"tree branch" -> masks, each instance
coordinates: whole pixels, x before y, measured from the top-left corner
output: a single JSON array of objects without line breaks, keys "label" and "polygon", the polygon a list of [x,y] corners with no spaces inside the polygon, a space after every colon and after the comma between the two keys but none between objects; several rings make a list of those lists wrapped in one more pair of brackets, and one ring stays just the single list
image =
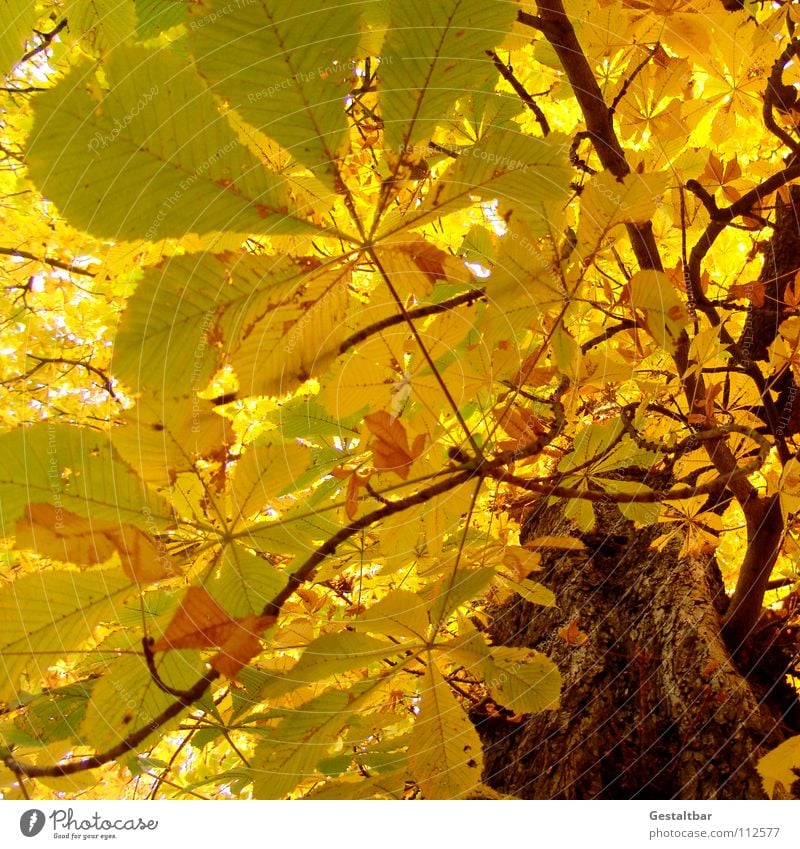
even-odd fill
[{"label": "tree branch", "polygon": [[24,777],[32,778],[41,777],[59,777],[69,775],[96,768],[112,761],[133,749],[153,732],[203,696],[214,680],[220,676],[215,670],[211,670],[192,687],[186,691],[185,695],[170,705],[161,713],[144,726],[131,734],[118,744],[105,752],[65,763],[50,765],[36,765],[18,761],[10,754],[3,758],[4,763],[20,780]]},{"label": "tree branch", "polygon": [[[414,320],[441,313],[462,305],[468,305],[485,297],[485,290],[481,288],[472,290],[453,297],[438,304],[431,304],[406,311],[409,319]],[[348,350],[364,341],[371,336],[390,327],[406,323],[406,317],[398,313],[368,326],[352,334],[343,341],[339,347],[339,354],[343,354]]]},{"label": "tree branch", "polygon": [[778,125],[773,114],[773,109],[777,107],[781,111],[788,112],[791,108],[796,107],[796,90],[793,86],[784,84],[782,80],[783,71],[787,63],[793,58],[797,56],[800,49],[800,41],[793,39],[786,47],[774,64],[767,82],[767,86],[765,91],[762,115],[765,127],[787,146],[796,156],[800,154],[800,142]]},{"label": "tree branch", "polygon": [[37,46],[24,54],[20,61],[20,64],[31,59],[47,48],[52,42],[55,37],[66,27],[68,23],[67,19],[62,19],[50,32],[44,33],[36,32],[42,40]]},{"label": "tree branch", "polygon": [[[586,126],[603,167],[620,179],[631,172],[615,133],[611,110],[606,106],[593,72],[581,48],[561,0],[537,0],[539,15],[538,25],[555,50],[566,72],[585,119]],[[760,606],[766,580],[752,563],[763,543],[771,546],[770,534],[756,534],[759,520],[772,515],[771,502],[759,497],[755,488],[742,473],[725,439],[722,435],[719,440],[705,443],[706,452],[725,483],[748,516],[748,545],[735,596],[748,599],[747,603],[737,603],[746,611],[753,609],[755,598]],[[745,213],[758,201],[800,174],[800,164],[794,164],[764,181],[724,210],[719,210],[692,251],[689,264],[689,278],[694,296],[699,295],[698,306],[705,302],[700,285],[700,266],[703,258],[728,222]],[[688,334],[683,330],[677,342],[674,358],[690,409],[697,399],[706,397],[706,389],[702,374],[690,369]],[[632,247],[641,268],[664,271],[653,235],[651,223],[626,225]],[[732,615],[736,620],[740,616],[734,608]]]},{"label": "tree branch", "polygon": [[4,255],[12,257],[18,257],[34,261],[78,275],[94,277],[95,273],[76,266],[72,263],[67,263],[53,258],[39,257],[27,251],[15,248],[5,247],[0,247],[0,255]]},{"label": "tree branch", "polygon": [[760,498],[744,510],[748,536],[748,545],[740,570],[736,587],[723,623],[723,633],[732,652],[736,652],[748,638],[761,616],[764,595],[767,589],[771,572],[778,557],[785,529],[779,496],[775,495],[769,498]]},{"label": "tree branch", "polygon": [[29,378],[47,364],[61,364],[85,369],[88,372],[97,376],[100,380],[104,389],[114,400],[120,401],[114,390],[112,380],[100,369],[88,363],[82,361],[59,357],[41,357],[29,353],[27,356],[32,359],[36,360],[36,365],[24,373],[15,377],[0,380],[0,385],[5,385]]},{"label": "tree branch", "polygon": [[[582,111],[587,131],[603,167],[620,180],[631,172],[613,125],[613,112],[606,104],[592,69],[578,41],[573,27],[560,0],[537,0],[539,15],[537,24],[556,52],[565,70],[574,94]],[[663,266],[653,234],[651,222],[641,223],[630,223],[625,225],[634,253],[641,268],[663,271]]]}]

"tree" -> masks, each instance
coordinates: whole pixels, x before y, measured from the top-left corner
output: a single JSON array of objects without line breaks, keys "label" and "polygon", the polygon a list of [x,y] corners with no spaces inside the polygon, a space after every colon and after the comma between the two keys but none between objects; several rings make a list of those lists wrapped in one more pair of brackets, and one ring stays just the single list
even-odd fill
[{"label": "tree", "polygon": [[793,5],[729,9],[717,0],[667,4],[448,1],[440,4],[204,0],[200,3],[66,1],[42,6],[30,1],[4,36],[5,94],[6,293],[2,515],[7,544],[0,602],[2,782],[6,796],[69,793],[341,798],[388,797],[761,798],[790,796],[800,762],[797,693],[797,369],[800,172]]}]

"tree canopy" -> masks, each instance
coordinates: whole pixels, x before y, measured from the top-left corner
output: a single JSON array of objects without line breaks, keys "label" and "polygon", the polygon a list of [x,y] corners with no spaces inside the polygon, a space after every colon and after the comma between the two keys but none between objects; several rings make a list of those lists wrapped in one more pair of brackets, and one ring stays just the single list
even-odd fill
[{"label": "tree canopy", "polygon": [[[517,724],[560,707],[565,671],[542,649],[494,640],[491,622],[509,604],[560,612],[543,563],[568,556],[579,570],[593,558],[586,534],[602,532],[608,509],[650,534],[651,548],[719,570],[729,597],[718,624],[732,661],[741,671],[766,634],[788,660],[776,675],[784,687],[797,685],[799,460],[800,138],[798,3],[703,0],[441,0],[303,0],[6,0],[0,49],[2,266],[0,500],[4,544],[0,588],[0,789],[5,797],[477,798],[499,796],[486,774],[480,717]],[[800,767],[800,730],[787,721],[781,738],[755,752],[764,795],[786,797]],[[574,654],[595,640],[601,621],[559,620],[556,637]],[[555,507],[566,521],[552,534],[525,534],[532,513]],[[714,668],[700,682],[714,700]]]}]

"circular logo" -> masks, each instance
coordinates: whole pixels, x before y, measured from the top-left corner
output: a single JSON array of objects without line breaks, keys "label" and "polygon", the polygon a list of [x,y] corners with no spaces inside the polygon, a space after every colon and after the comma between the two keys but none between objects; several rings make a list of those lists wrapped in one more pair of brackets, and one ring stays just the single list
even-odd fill
[{"label": "circular logo", "polygon": [[23,835],[30,837],[38,835],[44,827],[45,821],[45,815],[41,810],[35,809],[29,809],[22,814],[20,818],[20,829]]}]

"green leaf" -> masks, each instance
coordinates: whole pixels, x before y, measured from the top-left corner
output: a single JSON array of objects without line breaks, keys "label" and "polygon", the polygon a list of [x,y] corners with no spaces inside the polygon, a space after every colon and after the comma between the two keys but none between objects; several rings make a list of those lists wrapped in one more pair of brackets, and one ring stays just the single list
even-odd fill
[{"label": "green leaf", "polygon": [[136,26],[136,15],[132,3],[118,0],[68,0],[67,9],[70,36],[83,41],[94,50],[101,54],[112,52],[132,35]]},{"label": "green leaf", "polygon": [[483,636],[468,619],[464,618],[459,623],[459,635],[448,641],[436,644],[436,648],[447,653],[451,660],[465,667],[466,671],[474,676],[484,680],[487,676],[487,669],[490,662],[490,647]]},{"label": "green leaf", "polygon": [[279,142],[301,163],[332,188],[338,184],[336,161],[346,150],[348,131],[344,101],[356,79],[352,63],[359,43],[360,4],[343,0],[306,0],[301,5],[293,0],[273,0],[269,3],[230,4],[229,0],[206,0],[202,6],[190,7],[189,42],[201,74],[208,79],[213,90],[259,130]]},{"label": "green leaf", "polygon": [[[557,229],[561,216],[558,211],[568,198],[572,171],[567,158],[568,143],[564,138],[553,134],[544,139],[524,135],[517,132],[495,129],[474,146],[461,151],[456,161],[430,190],[418,210],[409,213],[405,218],[405,227],[414,227],[472,205],[478,199],[485,201],[499,200],[501,210],[513,211],[514,218],[521,218],[528,226],[532,235],[539,236]],[[398,226],[396,221],[389,217],[382,235]]]},{"label": "green leaf", "polygon": [[25,43],[33,34],[33,30],[39,16],[34,0],[0,0],[0,16],[3,22],[0,32],[0,74],[8,74],[21,59],[25,51]]},{"label": "green leaf", "polygon": [[319,230],[293,212],[281,179],[268,171],[241,143],[193,67],[167,50],[153,51],[131,45],[115,49],[104,66],[110,90],[101,95],[91,67],[76,68],[55,87],[36,99],[34,123],[28,144],[27,162],[31,179],[74,225],[102,238],[151,240],[224,231],[293,234]]},{"label": "green leaf", "polygon": [[513,3],[497,2],[487,3],[482,0],[444,0],[438,3],[430,3],[423,0],[391,0],[389,26],[384,40],[380,70],[380,99],[387,148],[399,155],[432,137],[442,118],[463,94],[483,85],[498,74],[486,52],[502,41],[515,19],[517,10]]},{"label": "green leaf", "polygon": [[654,463],[659,458],[656,452],[641,448],[626,434],[611,450],[596,463],[592,464],[591,471],[593,476],[600,476],[607,472],[628,468],[632,466],[647,467]]},{"label": "green leaf", "polygon": [[192,8],[182,0],[134,0],[137,20],[136,34],[138,39],[144,41],[158,36],[164,31],[181,24],[187,20],[188,9]]},{"label": "green leaf", "polygon": [[127,596],[136,591],[136,586],[119,569],[85,572],[44,572],[20,578],[6,585],[0,593],[0,683],[0,702],[7,701],[15,694],[20,674],[25,672],[31,681],[37,682],[49,676],[48,668],[54,661],[82,648],[93,639],[93,628],[100,623],[116,621],[117,611]]},{"label": "green leaf", "polygon": [[[83,743],[99,751],[103,751],[119,744],[131,734],[148,725],[176,700],[175,696],[162,691],[155,683],[143,657],[138,655],[127,655],[110,662],[107,673],[95,684],[87,711],[78,736]],[[187,689],[196,683],[204,673],[197,651],[173,651],[160,655],[157,660],[157,668],[162,681],[174,689]],[[180,721],[180,714],[152,731],[163,736]]]},{"label": "green leaf", "polygon": [[17,721],[21,728],[33,735],[42,743],[47,744],[72,738],[83,719],[94,682],[88,681],[50,690],[46,693],[34,699],[28,706],[25,712]]},{"label": "green leaf", "polygon": [[620,440],[622,429],[621,421],[616,420],[605,424],[592,423],[588,425],[579,432],[574,439],[573,450],[559,461],[558,470],[568,475],[572,468],[589,465],[590,469],[581,468],[575,476],[586,477],[600,467],[606,471],[619,466],[609,466],[604,463],[612,451]]},{"label": "green leaf", "polygon": [[212,333],[214,320],[224,307],[235,307],[231,300],[226,279],[230,266],[214,255],[194,254],[169,258],[156,268],[147,269],[134,292],[128,300],[117,328],[111,370],[116,378],[123,381],[135,391],[145,385],[151,389],[162,389],[175,396],[192,391],[196,393],[204,389],[216,370],[219,356]]},{"label": "green leaf", "polygon": [[406,645],[401,646],[351,631],[344,631],[339,633],[323,635],[312,641],[305,649],[299,661],[284,675],[268,683],[262,692],[263,697],[272,698],[282,695],[300,687],[326,679],[344,672],[356,669],[365,669],[381,659],[393,656],[406,650]]},{"label": "green leaf", "polygon": [[312,777],[319,762],[324,759],[353,714],[357,712],[381,680],[360,681],[348,690],[331,690],[291,711],[277,725],[261,732],[264,742],[258,747],[252,760],[254,775],[254,799],[283,799],[300,783]]},{"label": "green leaf", "polygon": [[477,731],[437,669],[430,663],[420,682],[421,707],[413,728],[408,751],[409,771],[426,799],[456,799],[464,796],[480,783],[483,763],[482,748]]},{"label": "green leaf", "polygon": [[426,602],[419,595],[403,590],[395,590],[388,593],[364,612],[360,617],[352,622],[354,628],[401,639],[417,642],[425,639],[430,625]]},{"label": "green leaf", "polygon": [[271,417],[276,423],[285,439],[338,436],[345,442],[359,437],[360,433],[358,428],[349,426],[335,418],[313,398],[296,397],[280,407]]},{"label": "green leaf", "polygon": [[422,597],[428,599],[430,606],[429,616],[430,620],[437,628],[444,624],[450,614],[460,606],[482,594],[490,584],[495,574],[494,567],[473,569],[463,569],[452,571],[444,576],[420,593]]},{"label": "green leaf", "polygon": [[561,686],[561,675],[556,665],[548,657],[532,649],[496,647],[491,652],[493,667],[487,670],[486,684],[492,697],[501,705],[518,713],[533,713],[548,709],[558,709]]},{"label": "green leaf", "polygon": [[4,457],[0,475],[0,513],[4,527],[8,529],[24,514],[29,503],[48,503],[83,516],[135,525],[149,531],[166,526],[171,521],[171,511],[166,501],[153,493],[131,469],[121,461],[109,445],[108,436],[100,432],[63,425],[39,424],[29,428],[22,428],[0,435],[0,456]]},{"label": "green leaf", "polygon": [[262,558],[255,555],[235,543],[230,543],[223,548],[219,567],[212,580],[207,583],[206,587],[230,616],[235,617],[245,616],[249,613],[259,613],[286,585],[288,578],[286,574]]}]

